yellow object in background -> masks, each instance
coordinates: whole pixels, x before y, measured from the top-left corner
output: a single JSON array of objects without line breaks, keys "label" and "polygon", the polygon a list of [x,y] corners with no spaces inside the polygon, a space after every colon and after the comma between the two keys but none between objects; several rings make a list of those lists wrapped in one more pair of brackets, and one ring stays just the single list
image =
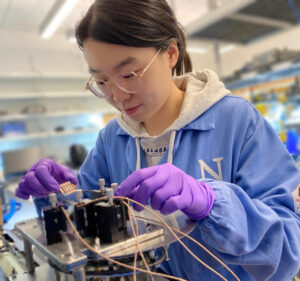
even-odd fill
[{"label": "yellow object in background", "polygon": [[263,103],[259,103],[255,104],[256,109],[259,111],[262,116],[266,116],[265,115],[269,109],[267,105]]},{"label": "yellow object in background", "polygon": [[110,120],[111,120],[115,118],[116,118],[117,115],[114,113],[110,113],[112,114],[106,114],[102,116],[103,122],[105,126]]},{"label": "yellow object in background", "polygon": [[281,131],[279,135],[281,141],[285,143],[287,140],[287,135],[285,131]]},{"label": "yellow object in background", "polygon": [[2,172],[0,169],[0,182],[4,182],[5,181],[4,176],[3,170]]},{"label": "yellow object in background", "polygon": [[278,102],[285,104],[288,100],[288,98],[285,92],[283,93],[278,94],[277,99]]}]

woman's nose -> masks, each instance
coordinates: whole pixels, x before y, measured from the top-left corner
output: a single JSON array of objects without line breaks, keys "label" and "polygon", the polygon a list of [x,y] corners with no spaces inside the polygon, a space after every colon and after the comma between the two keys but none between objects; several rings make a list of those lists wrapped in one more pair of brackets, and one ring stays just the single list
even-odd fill
[{"label": "woman's nose", "polygon": [[115,85],[111,85],[110,89],[111,91],[113,101],[117,103],[123,103],[123,101],[129,98],[130,98],[130,94],[124,91]]}]

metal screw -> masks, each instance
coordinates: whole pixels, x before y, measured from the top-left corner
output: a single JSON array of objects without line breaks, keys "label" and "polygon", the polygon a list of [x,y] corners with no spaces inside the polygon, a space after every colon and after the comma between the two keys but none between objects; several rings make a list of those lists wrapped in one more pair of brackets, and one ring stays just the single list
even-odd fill
[{"label": "metal screw", "polygon": [[100,188],[100,191],[104,191],[105,187],[105,179],[104,178],[100,178],[98,181],[98,184]]},{"label": "metal screw", "polygon": [[56,208],[57,202],[57,198],[56,193],[53,193],[49,194],[49,201],[52,208]]},{"label": "metal screw", "polygon": [[111,204],[112,206],[113,202],[114,190],[111,188],[106,188],[106,193],[108,200],[109,204]]},{"label": "metal screw", "polygon": [[111,188],[115,191],[118,187],[118,183],[112,183],[111,186]]},{"label": "metal screw", "polygon": [[155,258],[155,251],[153,250],[152,249],[149,253],[149,255],[151,258]]},{"label": "metal screw", "polygon": [[81,189],[79,189],[75,191],[75,194],[77,202],[80,203],[82,202],[83,193]]}]

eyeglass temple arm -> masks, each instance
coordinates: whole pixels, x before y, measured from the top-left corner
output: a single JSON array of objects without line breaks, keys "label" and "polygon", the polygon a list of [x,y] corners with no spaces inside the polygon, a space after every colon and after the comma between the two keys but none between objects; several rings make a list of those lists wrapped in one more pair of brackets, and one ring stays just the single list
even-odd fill
[{"label": "eyeglass temple arm", "polygon": [[140,77],[142,77],[146,71],[151,65],[152,63],[156,58],[160,52],[161,50],[161,48],[160,48],[152,59],[146,67],[142,72],[140,75]]},{"label": "eyeglass temple arm", "polygon": [[90,85],[89,85],[91,82],[93,78],[93,76],[91,75],[87,83],[86,84],[86,89],[90,89]]}]

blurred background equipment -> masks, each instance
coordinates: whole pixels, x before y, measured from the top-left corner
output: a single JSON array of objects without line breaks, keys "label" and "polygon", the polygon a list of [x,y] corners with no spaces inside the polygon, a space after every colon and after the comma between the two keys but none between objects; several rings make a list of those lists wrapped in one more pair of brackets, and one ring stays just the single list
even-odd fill
[{"label": "blurred background equipment", "polygon": [[3,153],[4,171],[5,176],[7,177],[11,177],[14,175],[19,175],[24,173],[28,170],[38,161],[42,158],[43,158],[43,152],[41,148],[42,147],[37,146],[35,147],[31,147],[26,149],[10,151]]},{"label": "blurred background equipment", "polygon": [[11,121],[9,122],[3,122],[1,128],[1,136],[6,137],[17,136],[21,136],[26,134],[26,128],[24,122],[20,121],[15,121],[11,122]]},{"label": "blurred background equipment", "polygon": [[2,204],[0,204],[2,213],[3,225],[0,221],[0,225],[4,226],[4,223],[8,223],[13,217],[17,211],[21,208],[22,204],[19,199],[16,200],[14,196],[14,190],[18,183],[20,179],[25,173],[29,169],[38,161],[42,158],[43,154],[42,148],[38,146],[20,150],[10,151],[3,153],[2,158],[2,170],[0,178],[0,195]]},{"label": "blurred background equipment", "polygon": [[196,38],[212,40],[217,40],[244,44],[252,42],[257,39],[271,34],[275,32],[286,30],[296,25],[300,22],[300,5],[299,1],[274,0],[260,0],[228,1],[229,2],[226,8],[218,9],[221,6],[216,3],[225,2],[213,0],[208,2],[215,3],[215,5],[211,4],[211,12],[201,19],[200,18],[187,28],[188,33],[191,37]]},{"label": "blurred background equipment", "polygon": [[70,148],[70,157],[71,167],[73,167],[75,169],[79,169],[80,167],[83,163],[87,155],[87,152],[84,146],[75,144],[72,144]]}]

